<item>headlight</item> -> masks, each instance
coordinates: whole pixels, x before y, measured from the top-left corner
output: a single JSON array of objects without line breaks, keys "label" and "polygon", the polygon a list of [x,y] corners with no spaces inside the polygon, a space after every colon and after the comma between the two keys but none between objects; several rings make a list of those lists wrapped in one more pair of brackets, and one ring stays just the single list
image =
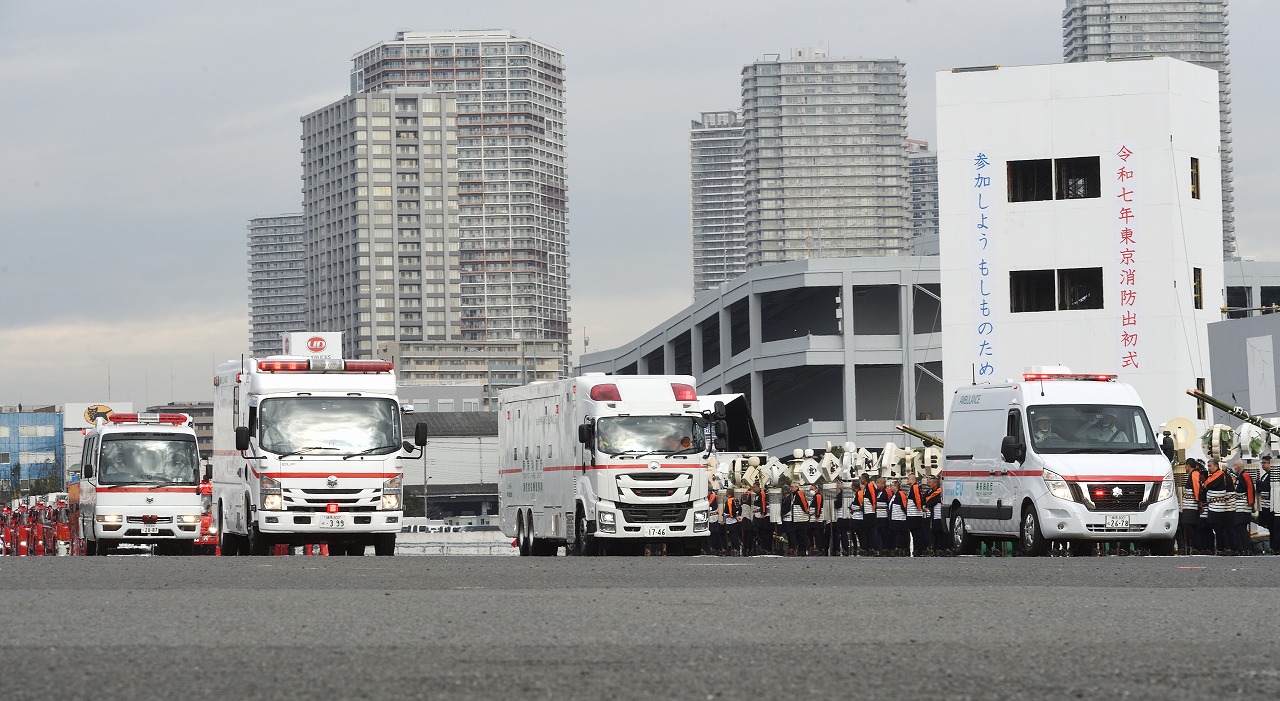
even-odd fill
[{"label": "headlight", "polygon": [[200,515],[179,515],[177,518],[179,523],[189,524],[193,524],[198,523],[200,519]]},{"label": "headlight", "polygon": [[695,524],[698,523],[706,523],[709,518],[709,510],[699,510],[694,512],[693,519]]},{"label": "headlight", "polygon": [[1168,475],[1161,481],[1160,489],[1157,501],[1163,501],[1172,497],[1174,488],[1174,483],[1172,475]]},{"label": "headlight", "polygon": [[385,481],[382,486],[382,495],[380,508],[383,510],[399,510],[401,507],[402,491],[402,475],[398,475]]},{"label": "headlight", "polygon": [[1052,496],[1069,501],[1074,501],[1069,486],[1058,474],[1046,469],[1041,473],[1047,488]]},{"label": "headlight", "polygon": [[611,526],[616,524],[615,515],[613,512],[603,511],[599,511],[597,520],[600,525],[609,525]]},{"label": "headlight", "polygon": [[118,514],[100,514],[95,516],[98,523],[122,523],[123,521],[122,516]]},{"label": "headlight", "polygon": [[282,491],[280,483],[276,480],[263,474],[260,479],[260,486],[261,508],[268,511],[278,511],[283,509]]}]

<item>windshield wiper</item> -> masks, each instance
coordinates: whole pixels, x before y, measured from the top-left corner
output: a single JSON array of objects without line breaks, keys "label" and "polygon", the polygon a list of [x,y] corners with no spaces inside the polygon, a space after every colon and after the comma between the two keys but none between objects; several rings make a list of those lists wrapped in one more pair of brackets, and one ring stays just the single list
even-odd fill
[{"label": "windshield wiper", "polygon": [[660,451],[641,449],[637,449],[633,450],[627,450],[612,454],[613,456],[623,458],[627,457],[638,458],[649,456],[649,455],[660,454]]},{"label": "windshield wiper", "polygon": [[186,482],[172,482],[170,483],[157,483],[150,487],[149,486],[149,490],[154,490],[161,487],[168,486],[183,486],[194,487],[196,483]]},{"label": "windshield wiper", "polygon": [[397,449],[401,446],[392,444],[394,445],[377,446],[358,452],[342,456],[344,461],[353,457],[368,455],[380,450],[385,450],[389,448],[393,449]]},{"label": "windshield wiper", "polygon": [[278,459],[284,459],[284,458],[296,455],[300,455],[319,450],[337,450],[335,448],[324,446],[311,446],[297,449],[293,451],[280,454]]}]

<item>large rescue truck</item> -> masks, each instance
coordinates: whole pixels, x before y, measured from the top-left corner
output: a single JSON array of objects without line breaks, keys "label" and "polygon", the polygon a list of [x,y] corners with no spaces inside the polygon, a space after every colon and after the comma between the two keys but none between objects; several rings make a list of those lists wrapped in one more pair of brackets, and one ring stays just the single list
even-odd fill
[{"label": "large rescue truck", "polygon": [[700,553],[709,534],[708,480],[705,462],[708,418],[700,408],[692,376],[612,376],[589,374],[572,379],[536,384],[500,391],[499,425],[500,465],[498,481],[502,532],[515,539],[521,555],[555,555],[560,544],[571,554],[582,555],[624,550],[647,543],[666,543],[671,549]]},{"label": "large rescue truck", "polygon": [[1018,383],[961,387],[955,392],[945,430],[944,498],[954,543],[959,554],[973,554],[978,537],[1017,540],[1028,555],[1044,554],[1052,541],[1079,541],[1088,550],[1097,541],[1143,541],[1153,554],[1172,554],[1178,519],[1178,507],[1171,464],[1172,444],[1163,443],[1149,422],[1137,392],[1111,375],[1075,374],[1065,367],[1029,370]]},{"label": "large rescue truck", "polygon": [[[400,411],[392,365],[389,361],[290,356],[232,361],[219,366],[215,379],[212,498],[222,554],[270,555],[274,545],[328,544],[330,554],[361,555],[372,544],[377,555],[392,556],[402,520],[403,472],[399,462],[414,446],[402,443]],[[419,446],[425,443],[425,433],[416,439]]]},{"label": "large rescue truck", "polygon": [[107,555],[122,544],[155,545],[159,554],[190,554],[198,532],[200,513],[198,454],[196,436],[190,415],[176,413],[142,414],[116,412],[105,418],[99,417],[85,435],[81,464],[82,470],[76,501],[70,504],[77,543],[72,550],[89,555]]}]

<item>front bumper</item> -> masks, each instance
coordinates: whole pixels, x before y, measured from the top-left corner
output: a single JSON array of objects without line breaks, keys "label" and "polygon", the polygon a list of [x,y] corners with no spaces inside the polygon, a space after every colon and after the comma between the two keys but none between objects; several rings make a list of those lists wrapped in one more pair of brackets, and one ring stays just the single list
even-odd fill
[{"label": "front bumper", "polygon": [[[1085,505],[1045,495],[1038,503],[1042,536],[1049,539],[1108,540],[1165,540],[1173,538],[1178,524],[1178,506],[1176,498],[1157,502],[1140,511],[1089,511]],[[1115,523],[1118,517],[1128,517],[1128,525],[1122,525]]]},{"label": "front bumper", "polygon": [[259,510],[256,514],[256,522],[261,533],[273,536],[286,536],[290,534],[312,534],[338,538],[348,535],[400,533],[403,511],[368,511],[328,513],[324,512],[268,511]]}]

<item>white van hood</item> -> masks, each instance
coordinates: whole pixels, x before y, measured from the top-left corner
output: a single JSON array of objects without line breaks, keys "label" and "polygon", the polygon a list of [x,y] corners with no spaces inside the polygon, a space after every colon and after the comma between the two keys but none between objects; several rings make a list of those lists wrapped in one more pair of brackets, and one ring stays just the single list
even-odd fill
[{"label": "white van hood", "polygon": [[1172,470],[1167,459],[1162,455],[1146,454],[1036,454],[1045,467],[1069,481],[1158,481],[1171,474]]}]

